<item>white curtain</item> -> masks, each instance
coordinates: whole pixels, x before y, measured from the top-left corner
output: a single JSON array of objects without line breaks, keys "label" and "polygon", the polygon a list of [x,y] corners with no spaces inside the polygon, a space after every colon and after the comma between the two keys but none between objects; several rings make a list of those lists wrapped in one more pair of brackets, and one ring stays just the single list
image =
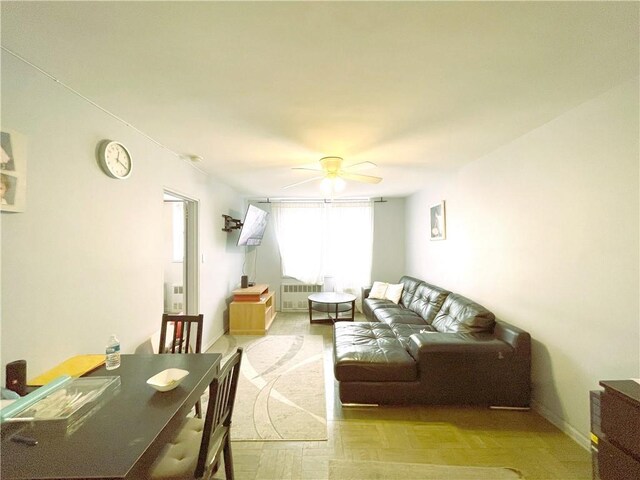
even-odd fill
[{"label": "white curtain", "polygon": [[323,233],[324,215],[323,202],[315,203],[272,203],[272,209],[275,231],[281,258],[282,276],[292,277],[308,284],[321,284],[323,277],[322,267],[323,263]]},{"label": "white curtain", "polygon": [[361,287],[370,284],[373,241],[373,203],[369,201],[352,202],[272,203],[272,212],[282,263],[282,275],[292,277],[309,284],[321,284],[325,276],[333,277],[336,291],[352,293],[359,296]]},{"label": "white curtain", "polygon": [[373,243],[373,204],[369,201],[364,202],[344,203],[339,202],[327,204],[325,209],[327,218],[325,232],[325,250],[324,273],[334,277],[336,291],[351,293],[359,297],[362,286],[369,285],[371,280],[372,253]]}]

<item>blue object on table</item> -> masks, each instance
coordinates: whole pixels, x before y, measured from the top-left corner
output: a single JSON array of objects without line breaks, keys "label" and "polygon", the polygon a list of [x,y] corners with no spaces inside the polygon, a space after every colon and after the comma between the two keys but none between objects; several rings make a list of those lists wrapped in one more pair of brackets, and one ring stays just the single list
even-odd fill
[{"label": "blue object on table", "polygon": [[6,407],[2,409],[0,422],[3,422],[8,419],[19,413],[33,404],[61,387],[70,381],[71,381],[72,377],[68,375],[63,375],[23,397],[21,397]]},{"label": "blue object on table", "polygon": [[5,388],[1,388],[1,391],[0,398],[4,400],[13,400],[21,398],[19,394],[12,390]]}]

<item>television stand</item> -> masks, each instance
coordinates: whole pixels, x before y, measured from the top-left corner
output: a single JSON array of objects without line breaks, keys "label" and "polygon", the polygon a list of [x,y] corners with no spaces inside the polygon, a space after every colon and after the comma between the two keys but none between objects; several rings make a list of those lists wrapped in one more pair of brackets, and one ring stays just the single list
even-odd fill
[{"label": "television stand", "polygon": [[269,292],[269,286],[265,284],[257,284],[251,287],[233,290],[233,300],[230,305],[230,334],[235,335],[265,335],[272,323],[276,315],[275,306],[275,296],[274,292]]}]

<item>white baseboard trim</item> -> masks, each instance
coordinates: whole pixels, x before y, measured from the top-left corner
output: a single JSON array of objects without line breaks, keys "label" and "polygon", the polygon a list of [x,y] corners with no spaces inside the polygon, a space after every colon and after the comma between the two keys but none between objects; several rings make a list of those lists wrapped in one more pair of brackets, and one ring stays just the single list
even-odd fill
[{"label": "white baseboard trim", "polygon": [[575,441],[579,445],[590,452],[590,439],[586,437],[581,433],[569,424],[562,418],[557,415],[538,402],[532,399],[531,404],[531,408],[557,427]]},{"label": "white baseboard trim", "polygon": [[223,336],[225,332],[223,331],[214,335],[213,339],[208,342],[207,344],[202,346],[202,352],[206,352]]}]

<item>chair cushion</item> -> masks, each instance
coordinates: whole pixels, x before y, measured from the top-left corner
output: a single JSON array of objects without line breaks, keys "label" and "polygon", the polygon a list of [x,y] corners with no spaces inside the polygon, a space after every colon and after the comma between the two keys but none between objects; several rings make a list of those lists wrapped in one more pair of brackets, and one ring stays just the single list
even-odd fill
[{"label": "chair cushion", "polygon": [[[166,480],[193,479],[197,463],[204,426],[204,419],[189,417],[182,423],[178,432],[171,441],[165,446],[152,466],[150,472],[150,478]],[[222,437],[216,439],[212,439],[209,449],[210,456],[218,450]]]}]

